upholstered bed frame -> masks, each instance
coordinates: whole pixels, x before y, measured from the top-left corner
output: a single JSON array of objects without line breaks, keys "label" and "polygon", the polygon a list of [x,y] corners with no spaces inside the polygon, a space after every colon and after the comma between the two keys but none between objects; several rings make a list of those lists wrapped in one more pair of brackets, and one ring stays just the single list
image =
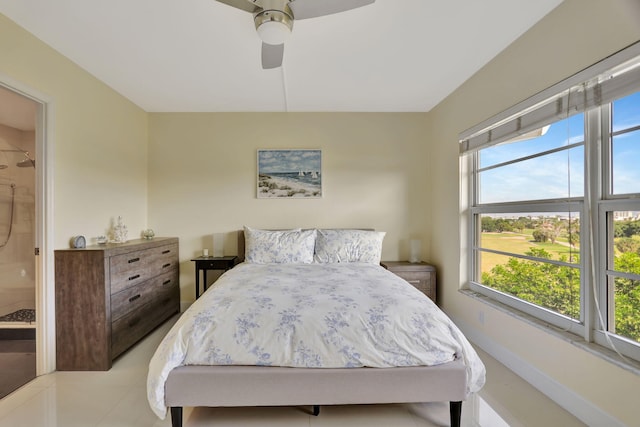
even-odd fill
[{"label": "upholstered bed frame", "polygon": [[172,370],[165,385],[165,404],[171,408],[172,427],[182,426],[182,407],[294,406],[303,405],[317,406],[323,405],[429,402],[438,401],[450,401],[451,426],[459,427],[462,401],[466,398],[466,388],[467,380],[465,366],[459,359],[447,364],[429,367],[326,369],[244,366],[182,366]]},{"label": "upholstered bed frame", "polygon": [[[182,407],[298,406],[303,405],[313,406],[316,416],[321,405],[404,403],[443,401],[450,401],[451,426],[460,427],[462,401],[467,397],[467,372],[462,360],[457,359],[449,363],[430,367],[365,368],[339,369],[271,367],[255,366],[183,366],[173,369],[169,374],[165,388],[165,405],[170,408],[173,427],[182,427]],[[238,241],[238,253],[244,258],[244,236],[240,231]]]}]

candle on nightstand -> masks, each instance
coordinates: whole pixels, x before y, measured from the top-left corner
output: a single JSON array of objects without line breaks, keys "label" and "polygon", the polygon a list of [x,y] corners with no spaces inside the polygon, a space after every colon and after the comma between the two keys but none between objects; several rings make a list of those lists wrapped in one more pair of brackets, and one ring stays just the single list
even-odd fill
[{"label": "candle on nightstand", "polygon": [[209,250],[207,249],[203,249],[202,253],[204,257],[208,257],[209,255]]},{"label": "candle on nightstand", "polygon": [[409,261],[412,263],[418,263],[420,262],[421,250],[421,240],[415,239],[411,239],[410,242],[410,257]]}]

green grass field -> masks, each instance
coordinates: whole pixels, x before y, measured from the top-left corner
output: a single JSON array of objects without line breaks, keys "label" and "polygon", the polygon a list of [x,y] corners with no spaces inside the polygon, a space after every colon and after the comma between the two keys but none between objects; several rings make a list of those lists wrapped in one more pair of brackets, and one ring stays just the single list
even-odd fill
[{"label": "green grass field", "polygon": [[[494,233],[485,232],[481,233],[481,239],[480,246],[484,248],[524,255],[528,251],[532,248],[541,248],[552,254],[552,259],[558,259],[561,255],[565,255],[568,260],[572,253],[575,255],[579,253],[579,247],[570,248],[565,238],[564,242],[560,239],[554,244],[547,242],[546,243],[534,242],[532,236],[532,230],[526,230],[521,233],[512,232]],[[509,257],[497,254],[483,252],[481,262],[482,272],[489,272],[496,265],[506,263]]]}]

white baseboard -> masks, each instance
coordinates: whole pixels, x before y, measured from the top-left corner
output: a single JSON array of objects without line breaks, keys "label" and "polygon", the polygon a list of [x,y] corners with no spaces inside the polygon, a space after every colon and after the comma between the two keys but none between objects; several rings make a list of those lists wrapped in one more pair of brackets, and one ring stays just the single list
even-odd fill
[{"label": "white baseboard", "polygon": [[531,365],[514,353],[491,339],[481,332],[458,319],[452,318],[454,322],[462,331],[468,339],[519,376],[559,405],[587,425],[597,427],[623,427],[626,425],[596,406],[596,405],[552,378],[542,371]]}]

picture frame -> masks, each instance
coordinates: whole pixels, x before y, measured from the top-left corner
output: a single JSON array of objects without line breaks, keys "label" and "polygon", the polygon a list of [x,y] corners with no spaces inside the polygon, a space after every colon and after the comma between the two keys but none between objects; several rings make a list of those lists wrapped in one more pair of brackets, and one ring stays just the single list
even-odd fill
[{"label": "picture frame", "polygon": [[257,198],[294,199],[300,198],[307,199],[314,199],[321,198],[323,194],[322,151],[318,149],[259,149],[257,153]]}]

